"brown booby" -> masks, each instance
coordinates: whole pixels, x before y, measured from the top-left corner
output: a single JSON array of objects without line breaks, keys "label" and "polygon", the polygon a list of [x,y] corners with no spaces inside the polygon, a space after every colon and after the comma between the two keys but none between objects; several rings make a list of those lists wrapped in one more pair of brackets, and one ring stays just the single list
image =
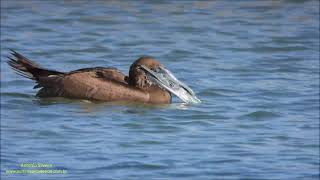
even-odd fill
[{"label": "brown booby", "polygon": [[12,50],[12,57],[8,57],[9,59],[8,64],[21,76],[34,80],[37,84],[33,89],[40,88],[36,96],[41,97],[60,97],[104,101],[114,101],[137,102],[157,104],[166,104],[171,103],[172,99],[171,94],[174,94],[186,103],[198,103],[200,101],[189,87],[175,78],[173,74],[163,66],[160,62],[149,56],[144,56],[139,58],[130,66],[129,75],[127,76],[115,68],[105,67],[84,68],[68,72],[62,72],[41,67],[41,66],[18,53]]}]

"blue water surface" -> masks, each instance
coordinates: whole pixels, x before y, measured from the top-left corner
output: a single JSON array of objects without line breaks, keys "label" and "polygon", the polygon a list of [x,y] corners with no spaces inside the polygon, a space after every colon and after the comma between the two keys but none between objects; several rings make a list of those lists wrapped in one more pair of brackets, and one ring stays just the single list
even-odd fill
[{"label": "blue water surface", "polygon": [[[237,1],[128,1],[86,1],[82,0],[58,1],[35,1],[1,0],[1,179],[38,180],[74,179],[93,180],[103,179],[114,180],[201,180],[224,179],[286,179],[290,180],[319,179],[319,0]],[[126,73],[132,62],[142,55],[154,56],[180,79],[191,87],[203,102],[198,105],[185,105],[175,98],[172,105],[155,106],[138,104],[95,103],[88,101],[58,98],[42,99],[35,97],[34,82],[15,74],[6,63],[9,49],[14,49],[47,68],[65,71],[94,66],[113,66]],[[9,174],[7,170],[31,170],[48,169],[66,170],[66,174]],[[23,168],[20,163],[34,163],[53,164],[53,168]]]}]

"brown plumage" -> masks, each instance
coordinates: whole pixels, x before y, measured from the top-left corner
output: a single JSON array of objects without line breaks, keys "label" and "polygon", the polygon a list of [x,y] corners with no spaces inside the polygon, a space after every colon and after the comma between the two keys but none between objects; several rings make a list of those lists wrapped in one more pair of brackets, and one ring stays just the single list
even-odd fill
[{"label": "brown plumage", "polygon": [[162,104],[163,103],[171,103],[171,94],[157,85],[149,81],[144,71],[139,68],[141,64],[151,69],[155,69],[161,65],[158,61],[151,57],[142,57],[135,61],[130,67],[129,76],[125,75],[115,68],[99,67],[79,69],[71,72],[61,72],[44,68],[18,53],[12,50],[12,57],[8,57],[9,59],[8,64],[19,74],[24,77],[34,80],[37,84],[34,88],[42,88],[38,91],[37,96],[42,97],[62,97],[104,101],[125,101]]}]

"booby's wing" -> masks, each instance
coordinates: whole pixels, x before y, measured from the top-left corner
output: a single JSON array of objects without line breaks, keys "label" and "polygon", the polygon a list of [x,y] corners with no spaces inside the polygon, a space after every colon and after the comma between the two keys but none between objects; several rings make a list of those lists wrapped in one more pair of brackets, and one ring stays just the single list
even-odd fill
[{"label": "booby's wing", "polygon": [[126,76],[117,70],[113,68],[95,68],[91,69],[81,70],[76,72],[72,72],[57,80],[54,82],[58,82],[56,88],[48,88],[48,92],[45,87],[39,91],[38,96],[47,95],[47,92],[52,93],[52,89],[56,89],[56,93],[52,96],[60,96],[72,98],[83,99],[88,99],[106,101],[125,101],[129,100],[134,101],[147,102],[149,98],[148,94],[147,94],[140,90],[130,87],[125,80]]}]

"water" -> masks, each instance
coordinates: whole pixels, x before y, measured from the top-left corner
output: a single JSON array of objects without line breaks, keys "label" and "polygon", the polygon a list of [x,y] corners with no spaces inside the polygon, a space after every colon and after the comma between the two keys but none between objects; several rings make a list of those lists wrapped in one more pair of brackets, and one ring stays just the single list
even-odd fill
[{"label": "water", "polygon": [[[67,180],[74,179],[159,179],[189,180],[234,179],[318,179],[319,175],[319,9],[319,1],[166,1],[26,1],[2,0],[1,5],[1,179],[35,179],[50,180],[62,178]],[[173,105],[155,106],[131,104],[96,103],[86,101],[62,99],[39,99],[35,96],[34,83],[15,74],[5,62],[10,49],[14,49],[46,67],[65,71],[94,66],[114,66],[126,73],[133,61],[142,55],[151,55],[157,58],[181,80],[190,86],[201,100],[201,104],[191,106],[183,104],[175,97]],[[7,174],[5,170],[33,168],[21,168],[20,163],[45,163],[54,165],[54,169],[67,169],[67,174]]]}]

